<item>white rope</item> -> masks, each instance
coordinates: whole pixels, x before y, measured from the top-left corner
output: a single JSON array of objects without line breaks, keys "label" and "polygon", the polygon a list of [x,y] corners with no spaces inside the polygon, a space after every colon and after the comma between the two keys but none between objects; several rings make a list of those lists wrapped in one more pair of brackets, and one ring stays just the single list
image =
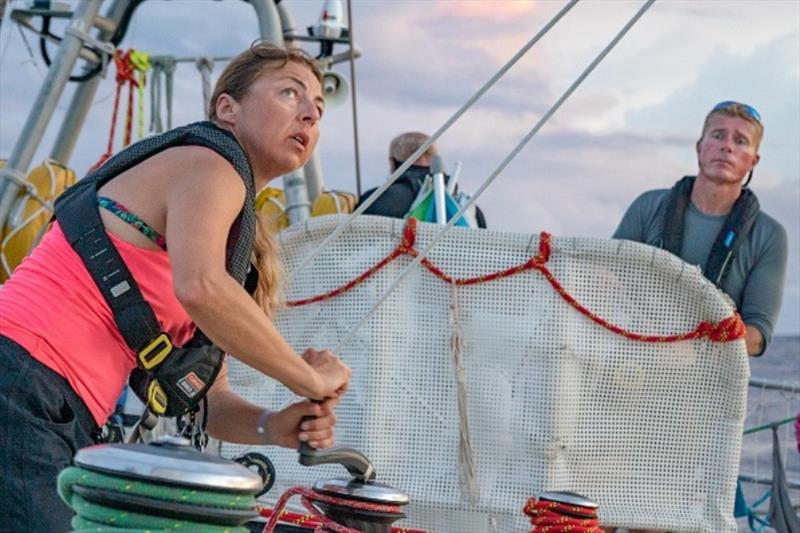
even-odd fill
[{"label": "white rope", "polygon": [[[647,10],[651,7],[655,0],[648,0],[611,41],[544,115],[482,184],[475,193],[438,232],[431,241],[398,276],[381,297],[366,314],[337,345],[335,352],[340,353],[342,349],[403,280],[429,253],[436,244],[474,203],[511,161],[532,138],[606,56]],[[321,243],[320,248],[324,247],[328,239]]]},{"label": "white rope", "polygon": [[459,417],[459,477],[462,493],[471,505],[477,505],[480,496],[469,426],[467,395],[467,381],[463,358],[465,350],[464,332],[460,320],[460,309],[457,284],[452,283],[452,296],[450,314],[450,324],[452,329],[451,342],[451,361],[456,382],[458,411]]},{"label": "white rope", "polygon": [[306,267],[342,233],[352,224],[353,220],[360,215],[380,197],[421,155],[425,153],[432,144],[513,66],[542,37],[579,1],[572,0],[557,13],[553,18],[500,69],[455,113],[424,143],[394,171],[384,184],[377,189],[338,227],[306,258],[290,273],[286,277],[286,287],[290,285],[295,276]]},{"label": "white rope", "polygon": [[[166,106],[167,120],[166,129],[171,129],[172,125],[173,78],[176,65],[176,58],[172,56],[151,56],[151,67],[153,71],[151,83],[151,119],[150,130],[155,133],[165,132],[161,114],[162,102],[162,95]],[[164,81],[162,93],[162,77]]]},{"label": "white rope", "polygon": [[214,64],[213,58],[206,56],[197,58],[195,64],[201,75],[202,81],[203,115],[208,120],[208,112],[212,93],[211,80],[211,74]]}]

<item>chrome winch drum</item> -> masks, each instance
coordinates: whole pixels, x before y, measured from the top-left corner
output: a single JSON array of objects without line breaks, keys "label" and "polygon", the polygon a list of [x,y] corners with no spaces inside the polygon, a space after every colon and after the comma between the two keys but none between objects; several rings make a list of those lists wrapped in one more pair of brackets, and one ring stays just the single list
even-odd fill
[{"label": "chrome winch drum", "polygon": [[[409,503],[408,495],[390,486],[372,481],[364,481],[356,479],[335,478],[316,482],[313,488],[315,492],[334,497],[343,503],[339,504],[320,502],[316,503],[325,515],[339,524],[356,529],[365,533],[388,533],[391,529],[393,523],[407,516],[399,509]],[[376,504],[382,506],[396,506],[396,510],[392,511],[364,508],[365,506],[347,505],[348,501],[356,503]]]}]

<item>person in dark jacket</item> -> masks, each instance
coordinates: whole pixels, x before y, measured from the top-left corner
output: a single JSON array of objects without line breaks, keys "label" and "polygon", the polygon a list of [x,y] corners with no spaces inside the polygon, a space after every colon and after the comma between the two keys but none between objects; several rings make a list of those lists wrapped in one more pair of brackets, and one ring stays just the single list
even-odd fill
[{"label": "person in dark jacket", "polygon": [[[396,218],[404,218],[407,214],[422,188],[426,178],[431,172],[431,164],[433,159],[438,153],[436,146],[432,144],[378,199],[365,210],[364,214],[385,216]],[[428,140],[429,136],[420,132],[407,132],[397,136],[391,141],[389,149],[389,165],[391,174],[398,168]],[[480,228],[486,228],[485,217],[480,209],[475,205],[475,220]],[[359,199],[357,206],[362,204],[377,188],[372,188],[364,193]],[[447,181],[450,176],[444,176]]]}]

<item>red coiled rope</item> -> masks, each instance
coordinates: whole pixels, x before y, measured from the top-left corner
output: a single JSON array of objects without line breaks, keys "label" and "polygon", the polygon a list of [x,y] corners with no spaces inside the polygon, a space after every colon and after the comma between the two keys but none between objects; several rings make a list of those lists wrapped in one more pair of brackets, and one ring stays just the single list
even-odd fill
[{"label": "red coiled rope", "polygon": [[603,533],[598,520],[597,510],[592,508],[567,504],[541,499],[530,498],[522,511],[531,518],[531,523],[534,527],[531,533]]},{"label": "red coiled rope", "polygon": [[[631,332],[611,323],[589,310],[568,293],[546,266],[551,256],[551,235],[543,231],[540,235],[538,254],[525,262],[500,271],[469,278],[456,278],[447,274],[426,257],[420,263],[435,276],[450,284],[461,285],[472,285],[487,282],[521,273],[528,270],[536,270],[540,272],[563,300],[579,312],[597,324],[614,333],[635,341],[654,343],[668,343],[703,338],[707,338],[714,342],[724,342],[733,341],[744,337],[746,327],[737,312],[717,323],[701,322],[692,331],[671,335],[650,335]],[[403,255],[417,257],[420,253],[414,248],[417,226],[417,219],[409,218],[404,229],[402,242],[384,258],[368,270],[344,285],[326,293],[303,299],[288,301],[287,305],[292,307],[325,301],[348,291],[369,278],[392,261]]]},{"label": "red coiled rope", "polygon": [[[262,533],[272,533],[277,526],[279,520],[315,529],[315,533],[325,533],[326,530],[338,533],[359,533],[358,531],[338,524],[324,515],[314,506],[314,502],[321,502],[339,506],[368,511],[401,515],[403,514],[401,506],[396,505],[375,503],[335,497],[320,493],[310,488],[298,486],[288,489],[277,502],[274,509],[263,508],[259,509],[261,516],[270,518]],[[286,512],[284,509],[290,498],[296,495],[300,495],[302,504],[312,514],[306,515]],[[428,533],[423,530],[392,527],[392,533]]]}]

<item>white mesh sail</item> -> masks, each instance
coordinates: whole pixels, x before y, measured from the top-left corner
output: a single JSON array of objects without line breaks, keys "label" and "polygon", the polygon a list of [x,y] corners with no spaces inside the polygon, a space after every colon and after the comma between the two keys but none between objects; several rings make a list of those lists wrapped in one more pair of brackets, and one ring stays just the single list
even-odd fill
[{"label": "white mesh sail", "polygon": [[[749,374],[744,342],[713,342],[706,339],[654,344],[630,340],[598,326],[565,302],[539,272],[529,271],[499,280],[455,289],[420,266],[399,286],[339,354],[353,370],[352,386],[337,410],[337,444],[359,449],[373,461],[380,481],[409,493],[412,501],[404,525],[440,532],[520,532],[532,529],[522,510],[527,499],[543,491],[569,490],[598,501],[603,524],[680,531],[736,531],[732,513]],[[696,270],[665,251],[626,241],[555,237],[547,267],[571,295],[596,314],[632,333],[670,335],[691,331],[702,321],[716,323],[734,314],[731,302]],[[387,289],[412,259],[405,255],[348,292],[323,302],[285,309],[276,316],[277,325],[295,349],[335,347]],[[325,293],[350,281],[385,257],[401,241],[403,221],[378,217],[362,217],[293,282],[286,297],[293,300]],[[537,253],[539,236],[453,227],[429,258],[450,275],[463,278],[492,273],[523,262]],[[344,218],[335,216],[315,219],[280,234],[287,272],[291,272]],[[287,487],[346,474],[338,466],[300,467],[295,451],[265,448],[277,469],[277,482],[270,494],[275,500]],[[234,360],[230,375],[233,389],[257,404],[279,408],[295,399],[283,387]],[[457,329],[463,332],[463,364],[467,411],[461,419],[451,341]],[[468,470],[459,450],[466,426],[468,422],[475,484],[471,493],[464,475]],[[440,228],[421,223],[415,247],[422,251]],[[223,454],[232,456],[253,448],[225,444]]]}]

